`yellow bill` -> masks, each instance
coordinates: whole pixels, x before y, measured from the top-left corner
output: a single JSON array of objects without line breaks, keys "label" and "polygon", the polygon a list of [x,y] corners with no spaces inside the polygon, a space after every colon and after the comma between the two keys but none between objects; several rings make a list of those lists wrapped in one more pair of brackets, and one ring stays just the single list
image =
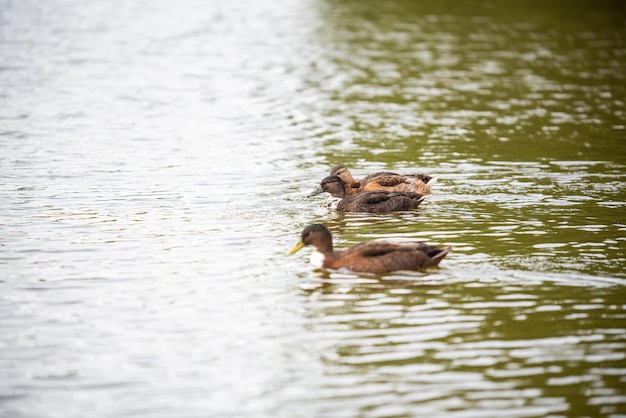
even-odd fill
[{"label": "yellow bill", "polygon": [[291,255],[295,253],[301,249],[305,246],[301,239],[299,240],[297,244],[288,252],[288,255]]}]

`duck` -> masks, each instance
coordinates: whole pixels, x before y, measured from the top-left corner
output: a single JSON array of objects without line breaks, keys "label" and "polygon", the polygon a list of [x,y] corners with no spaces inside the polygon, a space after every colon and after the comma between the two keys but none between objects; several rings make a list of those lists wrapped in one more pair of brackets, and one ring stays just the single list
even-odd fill
[{"label": "duck", "polygon": [[319,268],[338,269],[343,268],[357,272],[383,273],[400,270],[420,270],[440,265],[441,260],[453,249],[449,247],[441,248],[421,242],[366,241],[355,245],[347,249],[337,251],[333,249],[332,235],[324,224],[312,224],[305,227],[298,242],[288,253],[290,255],[311,244],[315,249],[311,256],[311,263]]},{"label": "duck", "polygon": [[392,192],[381,190],[366,191],[350,196],[346,196],[345,185],[341,178],[337,176],[328,176],[321,181],[320,187],[308,195],[312,196],[326,192],[331,195],[328,204],[329,208],[346,212],[366,212],[370,213],[387,212],[407,210],[417,208],[427,196],[421,194],[410,192]]},{"label": "duck", "polygon": [[425,174],[410,174],[404,175],[391,172],[378,172],[370,174],[359,180],[355,180],[349,170],[344,165],[337,165],[331,169],[330,176],[338,176],[343,180],[346,187],[346,195],[353,195],[364,191],[379,190],[406,192],[412,192],[422,194],[427,194],[431,192],[431,188],[438,181],[438,176],[432,176]]}]

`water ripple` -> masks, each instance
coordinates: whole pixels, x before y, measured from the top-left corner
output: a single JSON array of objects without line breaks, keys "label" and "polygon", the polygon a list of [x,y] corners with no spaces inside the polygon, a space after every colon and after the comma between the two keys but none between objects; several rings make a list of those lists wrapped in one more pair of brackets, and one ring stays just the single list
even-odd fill
[{"label": "water ripple", "polygon": [[[351,1],[214,2],[209,5],[183,0],[174,9],[168,1],[116,0],[89,5],[52,0],[48,2],[5,2],[2,12],[2,76],[0,196],[0,288],[0,416],[207,416],[370,417],[431,415],[457,417],[512,416],[618,416],[624,414],[626,248],[622,215],[625,193],[623,51],[624,8],[581,2],[558,6],[485,2],[455,3],[452,15],[449,2],[381,2],[373,14],[369,4]],[[321,221],[331,229],[338,249],[371,239],[420,240],[454,247],[439,269],[378,275],[312,270],[305,252],[285,257],[304,225]],[[323,201],[305,197],[340,162],[361,176],[374,171],[425,172],[441,176],[432,193],[418,210],[391,214],[345,214],[328,211]]]}]

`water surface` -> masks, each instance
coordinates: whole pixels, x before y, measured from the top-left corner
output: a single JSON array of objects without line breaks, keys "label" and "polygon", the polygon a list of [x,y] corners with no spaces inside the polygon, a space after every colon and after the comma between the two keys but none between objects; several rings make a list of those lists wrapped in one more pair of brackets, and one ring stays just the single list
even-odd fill
[{"label": "water surface", "polygon": [[[0,415],[14,417],[269,417],[396,417],[421,416],[480,417],[506,414],[513,417],[626,416],[626,191],[625,92],[626,10],[620,2],[468,2],[327,0],[260,2],[142,1],[0,1],[0,348]],[[307,263],[308,251],[285,257],[303,227],[312,222],[326,223],[340,248],[372,238],[418,239],[455,248],[438,270],[375,275],[313,270]],[[330,213],[322,200],[305,197],[336,163],[348,165],[356,176],[379,170],[421,171],[441,176],[432,195],[417,211],[375,215]]]}]

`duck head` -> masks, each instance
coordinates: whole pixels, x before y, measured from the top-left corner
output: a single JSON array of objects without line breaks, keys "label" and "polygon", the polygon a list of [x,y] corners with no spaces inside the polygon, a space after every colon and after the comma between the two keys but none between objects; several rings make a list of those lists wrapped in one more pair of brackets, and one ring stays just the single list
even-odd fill
[{"label": "duck head", "polygon": [[300,240],[298,242],[288,253],[288,255],[294,254],[305,246],[312,245],[321,253],[326,254],[332,253],[333,249],[332,236],[329,230],[323,224],[311,224],[304,228],[301,234]]},{"label": "duck head", "polygon": [[356,182],[355,181],[352,176],[350,172],[345,166],[341,165],[336,165],[338,166],[333,167],[330,173],[330,176],[337,176],[341,178],[345,185],[351,185]]},{"label": "duck head", "polygon": [[312,192],[309,196],[317,195],[325,192],[329,193],[332,197],[345,198],[345,185],[341,178],[337,176],[328,176],[321,181],[319,188]]}]

